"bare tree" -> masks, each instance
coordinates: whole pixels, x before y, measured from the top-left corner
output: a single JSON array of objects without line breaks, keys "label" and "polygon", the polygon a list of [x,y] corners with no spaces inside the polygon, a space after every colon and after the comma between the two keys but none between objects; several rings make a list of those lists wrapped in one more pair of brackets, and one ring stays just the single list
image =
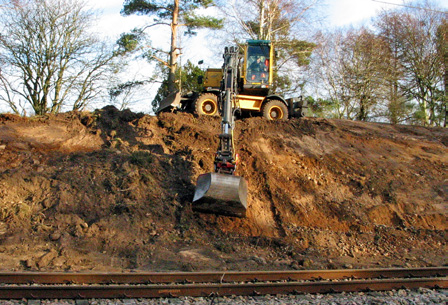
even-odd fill
[{"label": "bare tree", "polygon": [[312,71],[309,76],[312,80],[312,86],[315,91],[313,94],[321,99],[328,99],[334,106],[334,112],[323,114],[326,116],[340,118],[352,118],[353,108],[344,98],[347,95],[345,87],[343,85],[343,77],[341,60],[342,52],[342,42],[344,38],[344,34],[341,30],[329,33],[318,32],[314,38],[317,44],[313,57],[312,64]]},{"label": "bare tree", "polygon": [[442,23],[438,29],[437,36],[438,51],[443,59],[444,67],[444,92],[443,101],[441,109],[441,116],[443,120],[443,126],[447,128],[448,114],[448,19],[443,19]]},{"label": "bare tree", "polygon": [[444,124],[446,104],[443,93],[445,69],[444,61],[446,54],[443,22],[445,14],[432,5],[430,1],[421,1],[396,10],[383,12],[377,19],[371,30],[361,29],[340,30],[332,33],[318,35],[316,39],[318,44],[313,57],[313,74],[317,97],[333,104],[338,117],[365,120],[387,120],[393,123],[407,122],[411,123],[440,125]]},{"label": "bare tree", "polygon": [[384,57],[386,49],[384,41],[365,28],[355,31],[349,31],[342,45],[342,69],[344,84],[348,94],[344,98],[351,100],[356,107],[356,119],[365,121],[372,117],[372,109],[378,106],[383,97],[385,85],[384,78],[384,73],[387,68]]},{"label": "bare tree", "polygon": [[380,31],[386,36],[389,43],[393,43],[393,47],[399,60],[400,65],[404,72],[402,77],[398,84],[409,99],[415,100],[418,104],[419,109],[414,114],[414,118],[419,122],[425,124],[440,125],[441,121],[441,108],[443,97],[443,79],[444,71],[443,56],[439,50],[438,45],[437,32],[445,18],[443,13],[439,12],[431,2],[426,0],[418,2],[407,8],[390,12],[383,13],[380,17],[378,24]]},{"label": "bare tree", "polygon": [[93,12],[86,10],[83,2],[76,0],[19,0],[10,2],[1,8],[0,24],[1,28],[0,45],[1,62],[3,63],[0,99],[4,102],[8,103],[13,111],[18,112],[17,106],[20,100],[26,100],[32,107],[36,115],[59,112],[62,106],[70,106],[74,109],[82,109],[94,98],[99,94],[101,85],[106,76],[109,63],[120,52],[114,52],[91,34],[90,29],[94,16]]},{"label": "bare tree", "polygon": [[389,16],[385,16],[386,13],[381,14],[376,23],[379,30],[378,34],[385,44],[384,52],[382,57],[386,65],[386,69],[383,70],[383,77],[386,83],[387,89],[385,93],[384,100],[386,105],[386,109],[384,116],[393,124],[401,123],[409,119],[413,107],[406,93],[401,85],[401,82],[404,77],[406,71],[401,63],[400,50],[400,43],[395,39],[393,34],[397,31],[396,27],[400,27],[401,20],[398,15]]},{"label": "bare tree", "polygon": [[278,42],[283,38],[285,43],[288,38],[296,36],[299,29],[303,29],[306,24],[310,22],[312,14],[311,13],[314,6],[316,6],[319,0],[236,0],[223,4],[221,7],[228,18],[227,22],[229,31],[233,36],[233,40],[238,41],[243,36],[253,39],[261,39],[270,40]]},{"label": "bare tree", "polygon": [[378,107],[383,98],[385,90],[385,83],[382,75],[387,68],[384,56],[386,50],[384,42],[373,33],[365,28],[357,30],[351,29],[346,32],[340,31],[325,34],[321,33],[314,38],[318,44],[313,57],[313,69],[314,83],[317,89],[327,100],[331,101],[336,112],[335,117],[362,120],[368,120],[375,116],[374,110]]},{"label": "bare tree", "polygon": [[299,71],[303,71],[308,64],[311,53],[316,44],[307,41],[306,30],[309,26],[310,21],[313,15],[312,9],[320,0],[236,0],[224,4],[222,8],[227,17],[227,24],[225,29],[229,31],[235,43],[239,43],[245,39],[255,39],[268,40],[272,41],[277,51],[277,59],[275,71],[276,76],[273,90],[286,95],[295,92],[300,91],[305,80]]}]

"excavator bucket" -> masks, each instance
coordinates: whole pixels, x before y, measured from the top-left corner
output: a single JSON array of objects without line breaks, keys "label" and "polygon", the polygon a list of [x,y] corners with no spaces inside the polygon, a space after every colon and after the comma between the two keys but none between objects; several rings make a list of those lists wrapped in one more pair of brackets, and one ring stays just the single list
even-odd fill
[{"label": "excavator bucket", "polygon": [[156,112],[156,114],[164,110],[167,110],[173,108],[178,108],[180,104],[181,98],[181,96],[179,90],[168,95],[165,99],[160,102],[160,105]]},{"label": "excavator bucket", "polygon": [[201,212],[219,214],[228,216],[245,217],[247,206],[247,181],[242,177],[224,174],[212,173],[206,173],[208,174],[203,174],[198,177],[197,184],[193,200],[193,209]]}]

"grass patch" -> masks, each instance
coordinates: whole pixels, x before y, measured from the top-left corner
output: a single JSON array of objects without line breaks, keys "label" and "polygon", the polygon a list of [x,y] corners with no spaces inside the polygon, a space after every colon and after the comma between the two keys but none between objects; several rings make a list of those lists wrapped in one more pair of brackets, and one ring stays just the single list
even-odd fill
[{"label": "grass patch", "polygon": [[137,152],[133,152],[130,157],[130,162],[133,164],[141,167],[145,167],[149,165],[153,162],[153,157],[151,153],[150,152],[142,151],[135,151]]}]

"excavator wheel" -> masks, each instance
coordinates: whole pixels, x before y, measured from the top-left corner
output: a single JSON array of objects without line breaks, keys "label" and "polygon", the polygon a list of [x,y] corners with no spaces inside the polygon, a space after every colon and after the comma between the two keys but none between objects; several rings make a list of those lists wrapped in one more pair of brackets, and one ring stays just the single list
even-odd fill
[{"label": "excavator wheel", "polygon": [[211,93],[204,93],[199,96],[196,100],[195,105],[195,112],[200,115],[205,115],[214,116],[218,114],[218,106],[217,97],[215,94]]},{"label": "excavator wheel", "polygon": [[288,109],[286,105],[281,101],[277,100],[271,100],[264,105],[262,112],[264,117],[269,120],[287,120],[288,118]]}]

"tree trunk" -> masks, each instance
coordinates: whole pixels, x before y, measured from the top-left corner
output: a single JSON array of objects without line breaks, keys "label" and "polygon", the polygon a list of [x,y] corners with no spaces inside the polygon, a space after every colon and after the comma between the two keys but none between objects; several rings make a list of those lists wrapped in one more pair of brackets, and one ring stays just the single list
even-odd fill
[{"label": "tree trunk", "polygon": [[[448,110],[447,108],[448,104],[448,33],[447,30],[446,30],[443,32],[442,37],[443,37],[442,46],[444,62],[444,68],[445,66],[444,73],[444,81],[445,85],[444,90],[444,107],[445,113],[443,126],[447,128]],[[445,30],[447,28],[447,26],[445,26]]]},{"label": "tree trunk", "polygon": [[176,83],[175,75],[177,68],[177,59],[178,55],[177,53],[178,49],[177,42],[178,18],[179,14],[179,0],[174,0],[174,6],[172,18],[171,29],[171,46],[169,56],[169,64],[168,87],[168,94],[173,93],[178,90]]},{"label": "tree trunk", "polygon": [[259,8],[260,12],[259,29],[258,39],[265,39],[264,36],[264,31],[265,13],[264,0],[262,0],[259,5],[261,6]]}]

